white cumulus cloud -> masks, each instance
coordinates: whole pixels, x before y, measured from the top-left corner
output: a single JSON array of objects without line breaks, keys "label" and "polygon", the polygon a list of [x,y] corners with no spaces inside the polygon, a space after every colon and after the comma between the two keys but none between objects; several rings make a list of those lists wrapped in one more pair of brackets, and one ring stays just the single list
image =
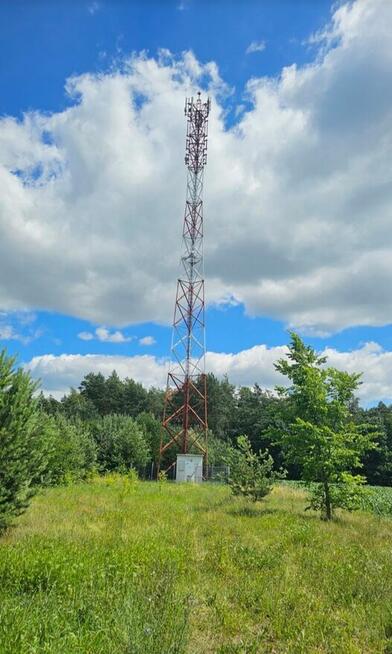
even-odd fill
[{"label": "white cumulus cloud", "polygon": [[83,331],[78,334],[78,338],[85,341],[90,341],[94,339],[95,337],[93,333],[85,331]]},{"label": "white cumulus cloud", "polygon": [[[121,378],[130,377],[142,383],[146,386],[164,387],[168,368],[167,360],[148,355],[123,356],[90,354],[86,355],[65,354],[57,356],[50,354],[34,357],[26,366],[33,376],[42,380],[42,387],[45,393],[60,398],[72,387],[77,387],[84,376],[90,372],[101,372],[107,376],[115,369]],[[288,352],[286,346],[268,347],[262,344],[236,353],[222,353],[208,352],[206,358],[206,371],[212,372],[220,378],[227,373],[230,381],[236,385],[252,385],[257,382],[264,389],[273,389],[276,385],[285,383],[285,379],[274,369],[274,363]],[[392,402],[392,352],[386,352],[377,343],[368,343],[353,351],[341,352],[331,348],[325,349],[323,353],[328,356],[328,364],[339,369],[363,373],[362,384],[359,389],[358,396],[364,405],[380,401]]]},{"label": "white cumulus cloud", "polygon": [[121,378],[129,377],[141,382],[147,387],[164,385],[166,370],[166,364],[150,355],[136,355],[132,357],[113,355],[105,355],[89,354],[85,355],[75,354],[64,354],[56,356],[51,354],[34,357],[25,367],[35,379],[42,379],[42,389],[45,394],[50,394],[59,399],[72,387],[78,387],[84,376],[90,372],[100,372],[107,377],[115,369]]},{"label": "white cumulus cloud", "polygon": [[0,118],[0,309],[9,311],[27,307],[51,310],[114,326],[147,321],[170,322],[181,247],[180,233],[185,189],[183,100],[203,83],[212,97],[205,196],[206,235],[205,250],[208,302],[218,302],[227,296],[244,303],[249,314],[268,315],[305,331],[324,334],[352,325],[383,325],[391,322],[392,310],[392,166],[392,86],[389,79],[392,66],[392,3],[384,0],[360,0],[337,7],[327,27],[314,37],[315,57],[311,64],[285,67],[276,78],[261,77],[250,80],[246,90],[249,109],[240,113],[236,124],[228,128],[224,121],[228,100],[215,62],[202,63],[190,52],[176,58],[163,50],[157,59],[138,54],[106,73],[81,75],[67,80],[67,92],[74,103],[65,110],[51,115],[29,111],[22,120],[10,117]]},{"label": "white cumulus cloud", "polygon": [[146,336],[139,339],[139,344],[145,346],[151,346],[155,344],[156,342],[155,338],[151,336]]},{"label": "white cumulus cloud", "polygon": [[119,343],[123,343],[130,342],[133,337],[131,336],[125,336],[120,330],[112,331],[104,327],[97,327],[94,333],[86,331],[83,331],[78,334],[78,337],[82,340],[86,341],[90,341],[95,339],[102,342]]}]

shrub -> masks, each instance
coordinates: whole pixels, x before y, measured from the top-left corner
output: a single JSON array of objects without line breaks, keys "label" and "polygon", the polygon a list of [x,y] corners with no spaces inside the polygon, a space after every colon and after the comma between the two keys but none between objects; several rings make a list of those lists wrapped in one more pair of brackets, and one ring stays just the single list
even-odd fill
[{"label": "shrub", "polygon": [[271,491],[274,481],[284,476],[283,472],[276,472],[273,468],[274,462],[272,456],[267,452],[269,451],[253,453],[249,439],[245,436],[239,436],[237,439],[237,449],[232,448],[229,454],[226,458],[226,462],[229,467],[228,483],[234,495],[242,495],[256,502],[260,500],[264,497]]},{"label": "shrub", "polygon": [[44,483],[49,484],[57,484],[68,483],[84,479],[94,470],[97,458],[97,447],[86,425],[80,420],[71,421],[61,414],[58,414],[50,419],[51,447],[46,474],[44,479]]},{"label": "shrub", "polygon": [[99,466],[102,471],[127,470],[133,467],[142,467],[146,465],[150,458],[150,450],[142,429],[134,419],[128,416],[116,415],[108,415],[96,421],[93,427],[93,434],[97,449],[97,461]]}]

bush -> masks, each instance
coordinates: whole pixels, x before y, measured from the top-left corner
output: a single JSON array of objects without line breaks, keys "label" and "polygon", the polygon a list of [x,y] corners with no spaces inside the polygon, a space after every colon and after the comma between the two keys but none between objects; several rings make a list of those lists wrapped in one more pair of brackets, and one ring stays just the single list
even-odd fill
[{"label": "bush", "polygon": [[131,417],[119,415],[108,415],[96,421],[93,427],[93,435],[97,448],[97,461],[101,471],[117,471],[127,470],[133,467],[144,467],[150,459],[150,450],[141,426]]},{"label": "bush", "polygon": [[43,481],[47,484],[57,484],[68,483],[84,479],[94,470],[97,459],[97,447],[86,425],[80,420],[71,421],[61,414],[58,414],[50,419],[51,449],[46,474]]},{"label": "bush", "polygon": [[35,489],[35,481],[44,470],[47,463],[48,436],[47,429],[47,421],[43,419],[37,401],[33,396],[37,386],[31,379],[29,373],[14,369],[15,360],[2,351],[0,355],[0,531],[5,529],[11,522],[14,517],[22,513],[27,507]]},{"label": "bush", "polygon": [[273,471],[274,462],[272,456],[267,452],[269,451],[253,453],[249,439],[245,436],[239,436],[237,439],[237,449],[232,448],[225,461],[229,467],[229,473],[228,482],[232,492],[235,495],[242,495],[256,502],[260,500],[264,497],[271,491],[274,481],[283,477],[285,473]]}]

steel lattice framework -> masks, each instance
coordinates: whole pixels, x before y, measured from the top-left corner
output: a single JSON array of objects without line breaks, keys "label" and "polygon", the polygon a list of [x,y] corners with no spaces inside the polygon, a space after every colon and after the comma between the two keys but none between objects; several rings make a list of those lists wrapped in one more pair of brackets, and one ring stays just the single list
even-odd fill
[{"label": "steel lattice framework", "polygon": [[[185,113],[187,123],[185,163],[187,167],[187,191],[183,230],[183,241],[184,251],[181,260],[183,273],[178,280],[173,324],[171,354],[171,366],[168,374],[163,421],[163,432],[167,437],[161,441],[160,457],[171,447],[177,445],[181,453],[187,453],[194,444],[206,457],[207,453],[207,393],[205,369],[205,316],[203,254],[203,182],[204,170],[207,160],[207,135],[210,100],[202,102],[200,92],[195,100],[191,98],[185,101]],[[198,440],[199,434],[204,434],[203,444]]]}]

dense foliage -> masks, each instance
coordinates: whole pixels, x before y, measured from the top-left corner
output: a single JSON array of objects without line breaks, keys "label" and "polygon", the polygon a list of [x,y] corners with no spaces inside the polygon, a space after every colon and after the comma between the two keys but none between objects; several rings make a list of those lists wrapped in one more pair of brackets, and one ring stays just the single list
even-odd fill
[{"label": "dense foliage", "polygon": [[47,429],[49,448],[45,470],[42,480],[45,485],[65,484],[85,479],[96,468],[97,458],[97,447],[90,431],[85,423],[77,417],[72,422],[61,414],[47,417]]},{"label": "dense foliage", "polygon": [[[285,464],[288,479],[308,479],[319,481],[327,469],[331,505],[351,506],[355,499],[352,489],[362,474],[371,485],[392,486],[392,407],[381,403],[376,407],[362,409],[353,395],[359,382],[358,376],[329,369],[311,348],[307,348],[298,337],[294,336],[298,362],[278,362],[278,368],[289,377],[292,387],[277,394],[262,390],[259,385],[236,388],[225,376],[222,380],[208,374],[209,448],[209,464],[222,466],[235,449],[240,458],[237,439],[243,435],[251,445],[251,454],[268,449],[277,471]],[[37,485],[57,485],[85,479],[93,474],[136,469],[141,476],[148,477],[159,454],[164,393],[161,389],[148,389],[131,379],[121,380],[115,371],[106,378],[100,373],[89,373],[81,382],[79,388],[73,389],[60,400],[42,395],[35,399],[36,387],[27,373],[15,368],[15,362],[3,352],[0,357],[0,528],[4,528],[11,518],[24,510]],[[314,494],[313,503],[326,511],[325,490]],[[372,434],[377,433],[378,446],[374,448],[369,447]],[[313,447],[317,447],[317,457],[308,456]]]},{"label": "dense foliage", "polygon": [[93,436],[97,447],[99,469],[103,472],[107,472],[119,470],[124,472],[133,467],[144,467],[150,459],[151,453],[143,430],[136,420],[128,416],[114,414],[105,416],[95,421],[92,427]]},{"label": "dense foliage", "polygon": [[[219,379],[212,374],[208,374],[209,460],[211,464],[223,465],[229,448],[236,443],[238,436],[243,435],[248,438],[255,452],[268,449],[274,460],[276,470],[284,464],[283,443],[278,439],[292,419],[292,406],[287,397],[262,390],[257,383],[251,388],[245,387],[236,388],[226,377]],[[40,404],[45,413],[55,416],[60,414],[70,422],[82,423],[93,436],[98,433],[95,425],[106,416],[117,415],[128,416],[136,420],[141,429],[145,444],[142,451],[149,450],[149,460],[156,460],[159,450],[160,424],[163,408],[163,390],[154,388],[148,389],[130,379],[121,380],[114,371],[107,379],[101,373],[89,373],[82,381],[78,389],[73,389],[60,400],[40,395]],[[366,409],[359,407],[352,395],[346,405],[354,429],[365,423],[372,426],[378,434],[378,447],[359,455],[362,466],[360,472],[367,478],[368,484],[388,486],[392,485],[392,407],[381,403],[377,406]],[[290,479],[300,479],[301,467],[295,460],[285,464]],[[97,466],[106,469],[97,441],[95,435],[95,443],[97,447]],[[128,463],[140,468],[141,462],[130,457]]]},{"label": "dense foliage", "polygon": [[0,355],[0,531],[4,530],[16,515],[20,515],[27,506],[34,491],[35,484],[46,467],[48,451],[50,445],[48,421],[41,419],[38,403],[33,397],[36,386],[30,377],[28,373],[14,369],[14,360],[3,351]]}]

